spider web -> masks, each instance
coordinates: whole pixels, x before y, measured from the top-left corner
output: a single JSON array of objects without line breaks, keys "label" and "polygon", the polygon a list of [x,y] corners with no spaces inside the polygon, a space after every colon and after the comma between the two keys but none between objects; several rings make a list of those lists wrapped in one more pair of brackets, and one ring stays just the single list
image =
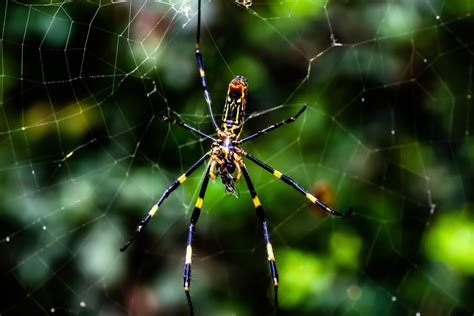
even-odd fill
[{"label": "spider web", "polygon": [[[354,216],[343,219],[330,217],[311,207],[305,198],[250,162],[248,169],[267,214],[281,279],[280,292],[281,309],[288,314],[385,315],[473,315],[474,248],[472,139],[473,1],[383,1],[254,1],[250,7],[231,1],[203,1],[202,52],[215,113],[219,113],[229,80],[238,73],[248,77],[250,94],[245,136],[296,113],[303,105],[308,108],[296,122],[246,144],[243,148],[290,177],[340,211],[353,207]],[[203,166],[167,199],[141,237],[126,253],[118,252],[142,217],[167,186],[209,149],[209,142],[159,119],[163,114],[174,116],[206,132],[212,131],[194,59],[197,1],[82,1],[27,0],[2,3],[0,49],[0,179],[1,183],[0,260],[1,315],[75,314],[114,315],[187,314],[181,281],[187,225],[204,174]],[[198,315],[259,315],[271,312],[272,292],[261,233],[245,182],[238,183],[239,197],[226,196],[219,180],[209,185],[194,242],[192,294]]]}]

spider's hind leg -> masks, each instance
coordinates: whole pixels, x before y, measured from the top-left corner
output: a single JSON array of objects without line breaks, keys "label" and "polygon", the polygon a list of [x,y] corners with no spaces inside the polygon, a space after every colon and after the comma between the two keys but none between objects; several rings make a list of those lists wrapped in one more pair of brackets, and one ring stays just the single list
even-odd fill
[{"label": "spider's hind leg", "polygon": [[261,223],[263,229],[264,241],[266,245],[267,257],[271,274],[272,281],[274,290],[274,303],[275,313],[278,313],[279,310],[278,295],[279,277],[275,261],[275,257],[274,255],[267,224],[267,219],[263,207],[262,207],[256,192],[253,184],[247,171],[245,167],[241,167],[243,175],[251,195],[252,200],[258,217]]},{"label": "spider's hind leg", "polygon": [[190,294],[191,276],[192,250],[192,246],[193,236],[197,222],[199,218],[205,194],[209,180],[209,167],[206,172],[205,177],[202,183],[198,198],[196,202],[194,210],[193,210],[188,230],[188,236],[187,241],[185,261],[183,275],[183,285],[188,304],[189,310],[189,315],[194,315],[194,310]]}]

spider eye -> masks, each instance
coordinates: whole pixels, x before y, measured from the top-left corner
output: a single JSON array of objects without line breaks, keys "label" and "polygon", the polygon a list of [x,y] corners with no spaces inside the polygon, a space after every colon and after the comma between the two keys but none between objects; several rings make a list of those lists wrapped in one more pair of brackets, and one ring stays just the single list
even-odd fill
[{"label": "spider eye", "polygon": [[240,104],[242,100],[242,98],[240,98],[236,100],[236,103]]},{"label": "spider eye", "polygon": [[228,102],[232,102],[230,101],[232,100],[230,96],[228,96],[227,99]]}]

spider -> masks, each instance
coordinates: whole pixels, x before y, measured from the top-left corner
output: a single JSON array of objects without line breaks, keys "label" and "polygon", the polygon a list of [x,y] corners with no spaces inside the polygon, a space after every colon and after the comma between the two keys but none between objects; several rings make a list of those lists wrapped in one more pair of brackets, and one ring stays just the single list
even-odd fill
[{"label": "spider", "polygon": [[279,278],[265,212],[261,204],[244,162],[245,158],[272,174],[277,178],[305,196],[309,201],[329,214],[344,217],[352,215],[352,208],[344,213],[335,211],[303,188],[288,176],[268,165],[240,147],[243,143],[274,130],[284,125],[295,121],[306,109],[306,105],[294,115],[283,121],[271,125],[247,137],[239,138],[244,126],[248,91],[248,86],[246,78],[240,75],[236,76],[229,83],[220,125],[215,120],[212,109],[212,100],[207,87],[202,55],[200,49],[201,0],[198,0],[197,29],[195,48],[195,55],[204,95],[208,108],[212,125],[216,132],[216,137],[211,136],[181,121],[164,116],[160,119],[166,122],[184,128],[212,141],[211,149],[207,152],[169,186],[154,204],[146,215],[138,224],[133,235],[125,245],[120,250],[125,251],[140,234],[170,194],[175,190],[202,164],[210,159],[189,224],[183,278],[183,285],[188,305],[190,315],[195,314],[190,293],[191,278],[192,244],[194,231],[199,218],[209,180],[220,178],[227,194],[235,194],[235,183],[243,176],[250,193],[256,213],[263,230],[263,234],[274,292],[274,308],[278,312],[278,292]]}]

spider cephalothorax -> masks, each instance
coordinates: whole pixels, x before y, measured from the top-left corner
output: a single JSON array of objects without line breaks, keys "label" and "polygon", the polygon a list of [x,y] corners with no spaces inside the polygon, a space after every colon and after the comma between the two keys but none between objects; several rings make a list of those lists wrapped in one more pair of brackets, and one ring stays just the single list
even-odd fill
[{"label": "spider cephalothorax", "polygon": [[[230,194],[235,192],[234,182],[239,180],[242,174],[241,169],[245,166],[242,160],[243,151],[238,147],[237,140],[237,136],[229,132],[224,132],[218,129],[218,139],[213,143],[210,155],[211,161],[209,172],[210,177],[215,180],[217,176],[220,176],[225,187],[226,192]],[[232,175],[236,172],[235,177]]]}]

